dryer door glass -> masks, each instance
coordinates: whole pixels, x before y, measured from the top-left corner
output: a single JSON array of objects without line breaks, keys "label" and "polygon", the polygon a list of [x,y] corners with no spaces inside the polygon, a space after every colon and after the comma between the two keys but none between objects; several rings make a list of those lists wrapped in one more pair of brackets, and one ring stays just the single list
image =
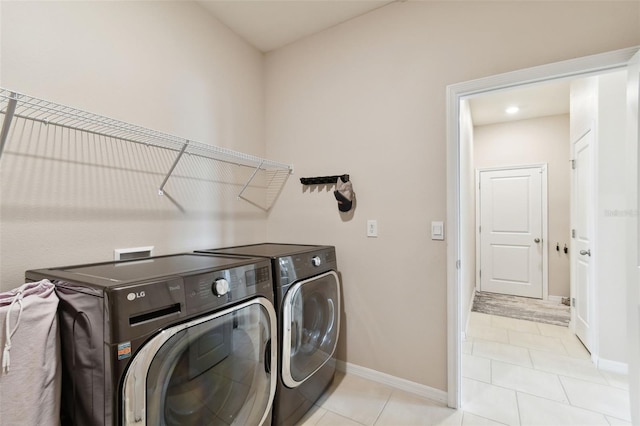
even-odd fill
[{"label": "dryer door glass", "polygon": [[[185,324],[165,330],[145,345],[134,359],[125,380],[125,424],[138,423],[138,418],[146,418],[139,424],[156,425],[235,425],[262,424],[270,415],[270,408],[275,390],[275,378],[276,354],[271,342],[275,335],[275,312],[270,302],[249,302],[231,309]],[[140,401],[145,401],[144,408]]]},{"label": "dryer door glass", "polygon": [[286,293],[283,305],[283,381],[287,386],[292,388],[297,386],[303,382],[332,358],[338,341],[340,303],[339,282],[336,272],[329,272],[313,278],[297,283]]}]

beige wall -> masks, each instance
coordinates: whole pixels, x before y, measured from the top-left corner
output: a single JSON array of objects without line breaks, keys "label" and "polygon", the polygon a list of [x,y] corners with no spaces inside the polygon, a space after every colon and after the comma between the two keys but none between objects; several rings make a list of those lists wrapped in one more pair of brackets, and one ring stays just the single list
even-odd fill
[{"label": "beige wall", "polygon": [[[336,244],[343,283],[345,314],[338,357],[349,362],[442,390],[446,389],[446,243],[430,240],[430,221],[446,219],[445,86],[498,73],[640,44],[640,18],[638,2],[398,2],[266,55],[266,90],[267,156],[296,164],[295,180],[291,178],[269,216],[267,233],[270,240]],[[349,172],[358,198],[354,213],[340,216],[330,188],[304,189],[296,178]],[[366,238],[366,220],[378,219],[379,238]]]},{"label": "beige wall", "polygon": [[[569,138],[569,114],[547,117],[474,127],[474,138],[475,165],[476,169],[533,164],[547,163],[548,195],[548,287],[550,296],[561,296],[568,297],[570,293],[569,255],[564,253],[563,248],[570,245],[570,191]],[[560,252],[556,251],[556,244],[560,244]]]},{"label": "beige wall", "polygon": [[[264,156],[264,110],[263,55],[206,13],[198,4],[187,2],[1,2],[1,86],[187,138]],[[265,239],[266,213],[235,198],[246,171],[185,157],[165,189],[185,211],[181,211],[168,197],[159,197],[156,192],[176,154],[126,143],[102,140],[16,120],[11,138],[0,163],[1,216],[0,221],[0,290],[8,290],[22,283],[25,269],[111,260],[114,248],[154,245],[158,254]]]},{"label": "beige wall", "polygon": [[[295,179],[290,179],[267,219],[266,238],[280,241],[336,244],[344,287],[344,315],[339,355],[341,359],[439,389],[446,389],[446,243],[429,239],[429,222],[445,219],[445,85],[508,71],[640,44],[638,2],[473,2],[398,2],[266,55],[266,59],[194,4],[186,2],[2,2],[1,84],[7,87],[185,137],[262,155],[266,136],[266,157],[296,165]],[[187,208],[182,212],[167,199],[154,195],[172,156],[116,145],[83,145],[70,151],[77,156],[53,161],[37,158],[42,154],[63,156],[65,144],[44,142],[34,135],[51,130],[27,128],[18,139],[13,138],[1,162],[0,258],[3,290],[18,284],[26,268],[106,260],[116,247],[155,245],[160,253],[260,240],[265,237],[265,213],[236,200],[236,182],[210,185],[207,180],[221,180],[228,172],[195,164],[204,179],[172,179],[168,191]],[[358,198],[353,214],[340,216],[330,188],[306,190],[298,183],[298,177],[350,172]],[[379,220],[379,238],[365,238],[366,219]],[[102,154],[92,152],[88,146],[100,147]]]}]

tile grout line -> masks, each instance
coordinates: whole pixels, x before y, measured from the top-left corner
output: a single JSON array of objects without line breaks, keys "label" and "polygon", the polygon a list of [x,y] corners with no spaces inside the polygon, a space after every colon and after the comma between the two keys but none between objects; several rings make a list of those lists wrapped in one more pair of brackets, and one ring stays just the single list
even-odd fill
[{"label": "tile grout line", "polygon": [[318,425],[322,419],[323,418],[328,414],[326,413],[331,413],[338,416],[349,420],[362,426],[369,426],[351,417],[346,415],[339,412],[334,411],[330,409],[321,406],[319,406],[325,410],[325,412],[318,420],[314,425]]},{"label": "tile grout line", "polygon": [[[597,369],[600,374],[611,387],[620,389],[628,392],[630,384],[629,379],[629,373],[624,374],[605,370]],[[617,382],[619,385],[614,384]],[[616,375],[618,377],[616,380]]]},{"label": "tile grout line", "polygon": [[[509,391],[514,393],[514,396],[518,397],[517,396],[518,391],[512,388],[506,387],[501,385],[497,385],[492,383],[487,383],[480,380],[468,378],[466,378],[467,380],[476,382],[481,384],[482,385],[491,386],[504,390]],[[481,416],[477,414],[470,412],[469,413],[471,414],[479,417],[486,418],[494,422],[500,423],[501,424],[505,424],[501,422],[490,418]],[[516,404],[517,411],[519,411],[519,409]],[[463,412],[467,412],[463,408]],[[518,415],[519,417],[519,412]]]},{"label": "tile grout line", "polygon": [[483,416],[469,412],[463,410],[462,423],[463,425],[464,423],[464,416],[467,414],[469,414],[479,418],[487,420],[494,423],[502,425],[509,426],[508,424],[502,422]]},{"label": "tile grout line", "polygon": [[531,350],[529,349],[527,349],[527,353],[529,358],[529,360],[531,363],[532,369],[536,371],[540,371],[535,368],[535,363],[533,362],[533,358],[531,354]]},{"label": "tile grout line", "polygon": [[516,400],[516,405],[518,417],[518,421],[519,425],[522,425],[522,417],[520,411],[519,401],[519,397],[518,396],[520,392],[516,390],[515,392]]},{"label": "tile grout line", "polygon": [[[491,383],[488,383],[489,385],[506,390],[513,391],[516,396],[516,401],[519,421],[522,425],[522,419],[521,419],[518,394],[520,394],[542,399],[546,401],[563,405],[569,407],[587,411],[596,414],[606,417],[610,417],[627,422],[625,420],[613,415],[578,406],[572,404],[564,385],[560,379],[560,375],[552,373],[548,373],[557,377],[568,402],[567,403],[553,399],[527,392],[518,390],[493,383],[493,377],[491,374]],[[472,380],[480,383],[488,384],[486,383],[476,379],[467,378],[468,380]],[[571,380],[575,378],[567,377]],[[588,381],[582,380],[586,382],[593,383]],[[521,368],[527,368],[526,366]],[[475,415],[474,413],[470,413]]]},{"label": "tile grout line", "polygon": [[[567,359],[569,361],[580,362],[584,359],[573,355],[567,346],[573,342],[560,336],[553,335],[547,336],[543,334],[541,329],[540,324],[536,323],[536,327],[540,334],[537,335],[552,339],[559,343],[559,347],[564,353],[552,350],[547,350],[543,348],[522,347],[511,343],[512,334],[509,329],[504,329],[507,331],[508,343],[482,339],[478,339],[490,344],[503,345],[526,349],[528,357],[531,367],[479,355],[476,355],[476,341],[475,337],[472,346],[471,355],[478,358],[489,359],[489,365],[490,385],[516,392],[518,416],[521,425],[522,421],[519,404],[519,395],[528,395],[575,409],[584,410],[602,416],[607,423],[610,423],[609,417],[612,419],[617,419],[627,422],[618,416],[574,405],[571,400],[562,379],[575,380],[624,391],[626,389],[612,385],[612,380],[608,377],[599,369],[595,368],[597,376],[604,381],[604,383],[587,379],[580,377],[567,376],[557,372],[537,368],[533,360],[532,351],[559,357]],[[564,402],[538,395],[520,391],[495,384],[493,375],[494,361],[551,375],[555,377],[560,383],[562,390],[567,402]],[[533,334],[522,331],[513,330],[514,333]],[[466,378],[479,383],[483,383],[482,381],[470,378]],[[501,327],[493,327],[501,329]]]},{"label": "tile grout line", "polygon": [[[490,384],[504,389],[513,390],[518,393],[521,393],[541,398],[546,400],[563,404],[563,402],[542,396],[523,391],[521,391],[493,383],[493,362],[499,362],[521,368],[555,376],[558,380],[562,388],[564,394],[568,402],[568,403],[564,405],[580,408],[572,404],[567,392],[560,378],[564,377],[571,380],[577,380],[589,383],[603,386],[607,386],[613,389],[625,390],[608,384],[604,385],[600,383],[570,376],[563,375],[553,372],[543,370],[536,368],[531,355],[530,349],[526,350],[532,367],[524,366],[490,358],[486,358],[478,356],[478,358],[489,359],[490,361]],[[484,383],[482,381],[475,379],[467,378],[469,379]],[[596,411],[592,411],[601,414],[605,414]]]},{"label": "tile grout line", "polygon": [[560,378],[563,377],[572,380],[577,380],[585,382],[590,383],[598,384],[602,386],[606,386],[601,384],[588,381],[567,376],[562,376],[558,374],[558,377],[560,381],[564,391],[567,396],[567,400],[569,401],[569,406],[579,409],[587,411],[604,416],[606,421],[610,424],[609,419],[608,421],[607,417],[615,418],[624,422],[629,422],[626,420],[622,419],[618,416],[605,413],[600,411],[592,410],[592,409],[572,404],[567,392],[564,386],[564,384]]},{"label": "tile grout line", "polygon": [[[575,407],[572,403],[568,393],[562,380],[562,378],[558,373],[557,375],[558,379],[567,399],[568,403],[569,406],[574,407]],[[577,407],[580,408],[582,407]]]},{"label": "tile grout line", "polygon": [[[585,411],[602,416],[603,416],[608,423],[610,423],[608,419],[609,417],[624,422],[628,422],[628,421],[619,417],[619,416],[594,410],[589,408],[574,405],[570,403],[566,403],[552,399],[522,391],[515,390],[516,396],[521,395],[526,395],[545,400],[546,401],[563,405],[571,408]],[[520,414],[519,400],[517,397],[518,405],[518,412],[520,417],[520,421],[522,424],[522,420]],[[566,396],[566,393],[563,385],[562,386]],[[567,396],[567,400],[570,401],[570,400]],[[503,389],[509,389],[508,387]],[[500,387],[502,386],[494,385]]]},{"label": "tile grout line", "polygon": [[493,382],[493,364],[495,360],[491,359],[490,358],[489,367],[489,378],[490,384],[495,385]]},{"label": "tile grout line", "polygon": [[322,414],[314,424],[315,425],[319,424],[319,423],[324,416],[329,412],[329,410],[320,406],[317,406],[325,411]]},{"label": "tile grout line", "polygon": [[[543,399],[546,401],[553,402],[573,407],[578,408],[583,408],[577,406],[553,399],[535,394],[525,391],[516,389],[502,385],[484,382],[480,380],[464,377],[468,380],[471,380],[482,384],[487,385],[493,386],[501,389],[516,392],[514,393],[519,393],[538,398]],[[604,414],[599,412],[598,412],[600,414]],[[595,412],[597,411],[592,411]]]},{"label": "tile grout line", "polygon": [[373,426],[377,425],[376,424],[379,420],[382,414],[386,408],[394,392],[394,390],[392,390],[388,396],[382,408],[376,417],[376,418],[373,423]]}]

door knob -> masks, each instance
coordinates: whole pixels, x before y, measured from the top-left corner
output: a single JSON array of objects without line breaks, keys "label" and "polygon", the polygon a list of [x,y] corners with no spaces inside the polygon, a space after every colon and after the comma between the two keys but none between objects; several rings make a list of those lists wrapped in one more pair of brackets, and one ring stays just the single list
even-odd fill
[{"label": "door knob", "polygon": [[579,254],[580,253],[582,255],[586,255],[591,256],[590,249],[586,250],[580,250]]},{"label": "door knob", "polygon": [[534,241],[536,243],[540,243],[541,239],[540,241],[540,238],[535,238]]}]

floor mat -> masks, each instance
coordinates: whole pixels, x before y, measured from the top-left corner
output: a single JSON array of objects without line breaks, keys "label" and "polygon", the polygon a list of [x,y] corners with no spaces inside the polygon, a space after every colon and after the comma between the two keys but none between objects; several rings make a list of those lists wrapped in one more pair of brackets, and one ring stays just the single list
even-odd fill
[{"label": "floor mat", "polygon": [[570,307],[557,302],[500,294],[484,292],[476,292],[473,303],[472,311],[482,313],[507,317],[563,326],[568,326],[570,319]]}]

